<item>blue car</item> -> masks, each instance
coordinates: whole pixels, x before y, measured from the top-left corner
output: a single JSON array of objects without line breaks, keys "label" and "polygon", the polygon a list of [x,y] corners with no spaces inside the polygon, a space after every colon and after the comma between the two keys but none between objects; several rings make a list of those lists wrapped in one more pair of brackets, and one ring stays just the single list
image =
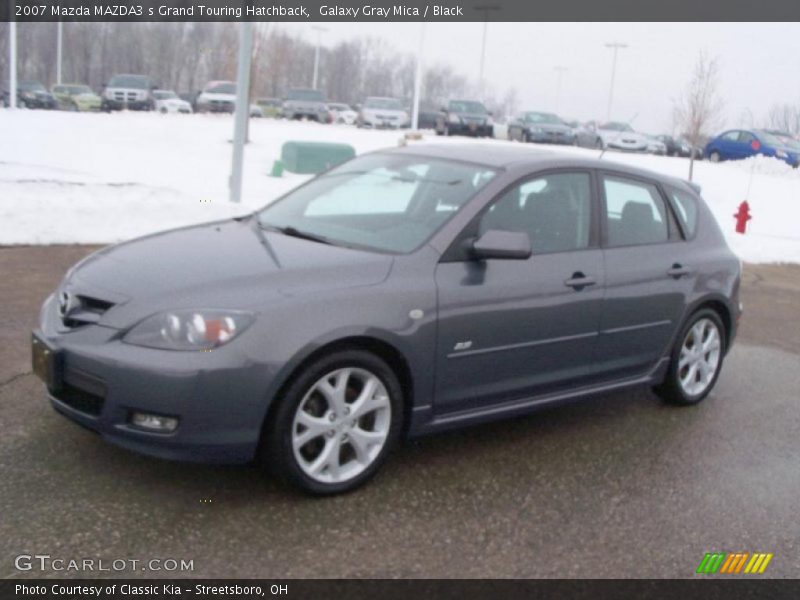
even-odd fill
[{"label": "blue car", "polygon": [[729,130],[710,140],[705,148],[705,153],[712,162],[718,162],[724,160],[738,160],[757,155],[761,155],[778,158],[796,168],[800,162],[800,151],[787,146],[772,134],[759,130]]}]

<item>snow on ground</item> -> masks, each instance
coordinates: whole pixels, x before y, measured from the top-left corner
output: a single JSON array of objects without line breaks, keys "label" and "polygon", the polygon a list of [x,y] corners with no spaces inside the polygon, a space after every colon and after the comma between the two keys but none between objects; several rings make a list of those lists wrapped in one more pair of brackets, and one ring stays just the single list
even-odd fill
[{"label": "snow on ground", "polygon": [[[360,130],[353,127],[260,119],[250,120],[250,143],[246,146],[242,205],[227,202],[233,122],[229,115],[166,115],[146,113],[88,114],[51,111],[0,110],[0,244],[110,243],[159,230],[241,214],[259,208],[308,178],[287,173],[279,179],[268,176],[285,140],[345,142],[353,145],[358,153],[399,144],[401,132]],[[777,160],[760,157],[743,161],[718,164],[696,162],[695,177],[730,244],[741,258],[750,262],[800,262],[800,172]],[[688,175],[688,159],[608,153],[603,160],[621,162],[684,178]],[[733,214],[743,199],[748,198],[753,216],[746,235],[735,235]],[[441,139],[430,134],[422,142],[484,144],[489,152],[494,144],[509,143],[492,140]],[[596,151],[564,147],[561,151],[596,156]]]}]

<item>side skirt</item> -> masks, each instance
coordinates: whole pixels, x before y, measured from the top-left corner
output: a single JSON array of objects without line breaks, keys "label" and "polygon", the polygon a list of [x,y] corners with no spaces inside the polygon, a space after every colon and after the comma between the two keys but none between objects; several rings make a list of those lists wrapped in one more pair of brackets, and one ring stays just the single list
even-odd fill
[{"label": "side skirt", "polygon": [[412,412],[411,422],[408,432],[409,438],[487,422],[529,414],[543,408],[638,386],[655,385],[663,381],[671,358],[662,356],[652,370],[640,376],[617,381],[539,396],[529,397],[460,412],[454,412],[436,416],[432,406],[420,407]]}]

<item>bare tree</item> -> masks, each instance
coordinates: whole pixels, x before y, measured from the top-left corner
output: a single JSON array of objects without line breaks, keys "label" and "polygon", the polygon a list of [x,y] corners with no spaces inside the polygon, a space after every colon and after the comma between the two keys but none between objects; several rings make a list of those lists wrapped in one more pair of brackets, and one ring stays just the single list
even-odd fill
[{"label": "bare tree", "polygon": [[767,123],[769,127],[775,129],[790,133],[795,136],[800,135],[800,105],[783,104],[773,106],[769,111]]},{"label": "bare tree", "polygon": [[693,176],[694,158],[694,147],[698,146],[708,131],[718,125],[723,106],[723,102],[719,94],[719,64],[716,58],[710,58],[705,52],[701,52],[698,57],[692,77],[682,96],[675,104],[675,118],[679,126],[685,133],[690,143],[693,147],[690,158],[689,177],[690,182]]}]

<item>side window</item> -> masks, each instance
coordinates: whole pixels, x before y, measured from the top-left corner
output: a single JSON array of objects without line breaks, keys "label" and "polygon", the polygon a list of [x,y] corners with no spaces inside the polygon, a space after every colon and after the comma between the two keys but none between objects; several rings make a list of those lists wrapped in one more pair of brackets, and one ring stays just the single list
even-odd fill
[{"label": "side window", "polygon": [[726,133],[721,136],[723,140],[734,142],[736,142],[739,140],[739,136],[740,132],[738,131],[731,131]]},{"label": "side window", "polygon": [[697,225],[698,209],[696,199],[689,194],[669,187],[668,193],[672,201],[673,206],[687,238],[693,237],[695,233]]},{"label": "side window", "polygon": [[527,181],[512,188],[496,201],[482,217],[479,229],[480,234],[492,229],[527,232],[530,238],[534,255],[579,250],[589,247],[591,220],[591,193],[590,178],[587,172],[549,174]]},{"label": "side window", "polygon": [[668,219],[664,203],[656,187],[647,183],[610,176],[605,176],[603,180],[606,203],[607,243],[609,247],[617,247],[667,242],[669,236]]},{"label": "side window", "polygon": [[751,144],[756,139],[754,135],[748,132],[742,131],[740,134],[738,139],[739,143],[747,144]]}]

